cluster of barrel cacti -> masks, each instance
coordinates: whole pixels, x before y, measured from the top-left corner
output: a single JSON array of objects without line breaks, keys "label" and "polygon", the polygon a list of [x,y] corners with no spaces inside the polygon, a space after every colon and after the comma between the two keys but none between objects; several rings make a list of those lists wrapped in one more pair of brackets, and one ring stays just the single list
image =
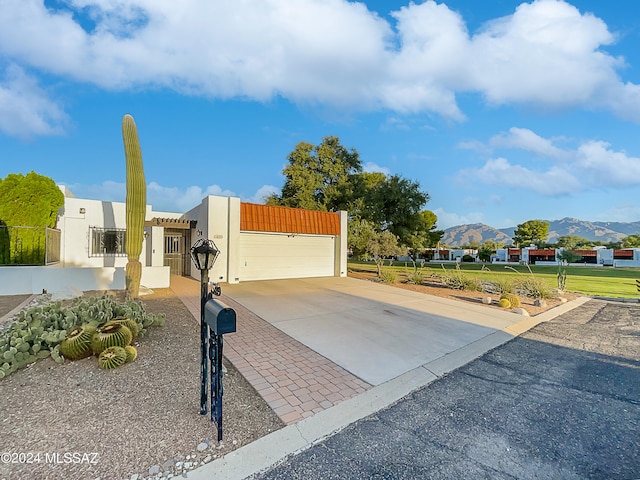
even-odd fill
[{"label": "cluster of barrel cacti", "polygon": [[499,306],[503,308],[516,308],[520,307],[521,303],[519,297],[512,293],[503,293],[498,303]]},{"label": "cluster of barrel cacti", "polygon": [[70,332],[60,344],[60,352],[66,359],[77,360],[94,355],[98,356],[98,364],[101,369],[112,369],[131,362],[137,358],[137,350],[130,344],[139,334],[141,327],[135,320],[125,317],[117,317],[97,328],[92,324],[81,325]]},{"label": "cluster of barrel cacti", "polygon": [[[119,303],[113,296],[105,295],[100,297],[80,297],[65,305],[60,302],[54,302],[41,306],[34,306],[20,312],[8,329],[0,333],[0,379],[43,358],[51,357],[56,363],[63,363],[65,358],[83,358],[87,353],[83,345],[89,341],[90,349],[89,355],[94,354],[94,349],[102,351],[113,346],[122,348],[128,346],[134,336],[143,335],[149,326],[162,326],[164,322],[164,315],[148,314],[141,302],[130,299]],[[104,349],[98,344],[94,347],[94,338],[103,338],[107,324],[118,324],[124,327],[119,335],[127,338],[125,328],[131,337],[125,345],[110,344],[111,340],[104,340]],[[132,351],[129,355],[135,357],[136,353]]]}]

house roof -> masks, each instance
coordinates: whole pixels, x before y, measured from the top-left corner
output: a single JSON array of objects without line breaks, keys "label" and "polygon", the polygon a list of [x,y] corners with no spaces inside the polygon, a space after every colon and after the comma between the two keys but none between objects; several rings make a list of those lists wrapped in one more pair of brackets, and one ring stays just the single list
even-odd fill
[{"label": "house roof", "polygon": [[340,217],[338,213],[317,211],[286,207],[255,204],[242,202],[240,214],[240,231],[253,231],[287,233],[303,234],[340,235]]}]

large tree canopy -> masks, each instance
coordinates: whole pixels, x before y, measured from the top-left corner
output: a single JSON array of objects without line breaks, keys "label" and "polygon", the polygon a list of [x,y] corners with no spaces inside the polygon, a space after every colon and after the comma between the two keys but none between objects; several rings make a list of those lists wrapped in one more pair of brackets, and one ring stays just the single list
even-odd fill
[{"label": "large tree canopy", "polygon": [[32,171],[25,176],[21,174],[10,174],[5,178],[0,180],[0,221],[9,226],[22,226],[55,227],[57,219],[58,210],[64,205],[64,195],[51,178],[38,174]]},{"label": "large tree canopy", "polygon": [[518,225],[514,233],[513,239],[515,244],[520,247],[532,244],[539,245],[546,241],[547,237],[548,237],[549,223],[541,220],[530,220]]},{"label": "large tree canopy", "polygon": [[388,231],[397,237],[400,244],[413,249],[423,248],[437,243],[443,233],[434,229],[437,218],[434,213],[423,209],[430,196],[421,190],[419,183],[396,175],[388,175],[378,172],[363,172],[359,154],[354,148],[348,149],[341,145],[338,137],[328,136],[317,146],[302,141],[287,157],[288,163],[283,171],[285,182],[280,195],[273,195],[267,200],[268,204],[327,211],[347,210],[350,214],[349,246],[355,252],[364,253],[372,234]]},{"label": "large tree canopy", "polygon": [[296,145],[295,150],[288,155],[287,159],[289,163],[284,169],[285,182],[280,196],[271,196],[267,203],[314,210],[331,211],[347,209],[353,187],[356,182],[351,181],[352,176],[361,172],[362,168],[358,152],[354,149],[347,149],[340,144],[339,138],[327,135],[319,145],[301,142]]}]

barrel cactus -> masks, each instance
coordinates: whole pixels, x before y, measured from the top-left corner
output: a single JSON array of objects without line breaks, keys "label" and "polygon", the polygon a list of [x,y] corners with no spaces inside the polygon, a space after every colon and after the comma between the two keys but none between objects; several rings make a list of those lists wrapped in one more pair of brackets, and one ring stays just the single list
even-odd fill
[{"label": "barrel cactus", "polygon": [[518,296],[512,293],[504,293],[501,297],[501,299],[505,299],[509,301],[511,307],[516,308],[520,307],[521,302],[520,301]]},{"label": "barrel cactus", "polygon": [[92,338],[92,349],[94,354],[98,355],[106,349],[112,347],[117,346],[123,348],[128,345],[129,345],[133,337],[131,332],[125,325],[118,323],[111,323],[97,329]]},{"label": "barrel cactus", "polygon": [[[83,325],[73,329],[60,344],[60,353],[66,358],[72,360],[76,360],[90,356],[92,353],[92,339],[96,329],[89,325]],[[36,354],[38,353],[39,349],[37,349]]]},{"label": "barrel cactus", "polygon": [[130,363],[134,361],[137,357],[137,352],[136,348],[130,345],[129,345],[125,347],[124,348],[127,354],[126,363]]},{"label": "barrel cactus", "polygon": [[501,308],[505,308],[506,309],[511,308],[511,304],[508,299],[504,298],[503,298],[499,300],[498,304]]},{"label": "barrel cactus", "polygon": [[142,156],[136,125],[132,116],[127,114],[122,120],[122,130],[126,161],[126,232],[125,249],[128,259],[125,271],[127,297],[138,298],[142,269],[142,265],[139,260],[142,249],[146,208],[146,186],[143,167]]},{"label": "barrel cactus", "polygon": [[136,321],[130,318],[125,317],[121,316],[113,319],[105,324],[105,326],[114,323],[118,323],[123,325],[127,327],[131,332],[134,340],[139,335],[140,331],[140,327]]},{"label": "barrel cactus", "polygon": [[98,364],[101,369],[114,369],[119,367],[126,363],[127,357],[127,353],[125,349],[121,347],[117,346],[112,346],[102,351],[99,356],[98,360]]}]

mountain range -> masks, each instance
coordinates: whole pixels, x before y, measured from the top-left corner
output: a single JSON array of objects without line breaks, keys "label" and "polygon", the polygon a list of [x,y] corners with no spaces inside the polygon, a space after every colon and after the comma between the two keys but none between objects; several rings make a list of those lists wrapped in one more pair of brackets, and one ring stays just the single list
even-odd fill
[{"label": "mountain range", "polygon": [[[591,222],[567,217],[559,220],[545,220],[549,225],[549,234],[547,242],[554,243],[560,236],[573,235],[585,238],[592,241],[609,242],[619,241],[627,236],[640,233],[640,221],[632,222]],[[516,227],[499,229],[480,223],[456,226],[446,229],[441,241],[442,243],[452,247],[473,244],[481,244],[487,241],[495,241],[507,245],[511,244]]]}]

